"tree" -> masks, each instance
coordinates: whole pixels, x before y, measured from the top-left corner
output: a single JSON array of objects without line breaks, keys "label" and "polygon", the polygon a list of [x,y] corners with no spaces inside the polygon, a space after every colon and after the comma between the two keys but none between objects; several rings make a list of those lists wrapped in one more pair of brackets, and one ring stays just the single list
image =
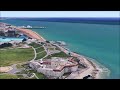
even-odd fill
[{"label": "tree", "polygon": [[25,37],[22,41],[23,42],[27,40]]},{"label": "tree", "polygon": [[4,43],[0,45],[0,48],[9,47],[13,46],[12,45],[11,43]]},{"label": "tree", "polygon": [[48,41],[46,41],[46,43],[51,43]]}]

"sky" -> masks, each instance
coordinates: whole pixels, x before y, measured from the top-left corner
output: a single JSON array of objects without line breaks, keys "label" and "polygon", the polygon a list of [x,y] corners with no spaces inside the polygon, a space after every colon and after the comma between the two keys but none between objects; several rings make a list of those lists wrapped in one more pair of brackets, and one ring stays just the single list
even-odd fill
[{"label": "sky", "polygon": [[120,11],[0,11],[0,17],[109,17],[107,18],[112,17],[120,17]]}]

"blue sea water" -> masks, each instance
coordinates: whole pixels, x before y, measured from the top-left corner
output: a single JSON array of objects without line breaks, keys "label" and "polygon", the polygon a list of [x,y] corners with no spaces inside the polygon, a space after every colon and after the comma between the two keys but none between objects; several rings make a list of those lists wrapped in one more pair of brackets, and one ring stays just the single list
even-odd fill
[{"label": "blue sea water", "polygon": [[44,26],[48,28],[44,29],[31,29],[37,32],[45,38],[45,39],[50,40],[59,40],[64,41],[69,45],[66,47],[70,48],[71,51],[74,51],[94,59],[106,67],[110,69],[111,72],[109,78],[112,79],[114,78],[115,79],[119,78],[120,80],[120,56],[119,58],[120,51],[119,53],[120,47],[119,41],[120,25],[118,24],[120,23],[111,25],[112,21],[110,24],[106,24],[96,23],[99,21],[92,23],[94,22],[84,23],[80,22],[76,23],[64,22],[58,22],[60,21],[55,22],[49,21],[50,22],[45,21],[33,20],[26,20],[18,19],[20,20],[14,19],[15,20],[7,19],[9,20],[4,20],[1,22],[11,23],[9,24],[18,25],[25,25],[40,26]]}]

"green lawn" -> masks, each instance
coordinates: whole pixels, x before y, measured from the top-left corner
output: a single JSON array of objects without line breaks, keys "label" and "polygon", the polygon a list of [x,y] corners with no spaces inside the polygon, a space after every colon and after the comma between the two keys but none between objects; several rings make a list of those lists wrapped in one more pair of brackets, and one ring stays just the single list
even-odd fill
[{"label": "green lawn", "polygon": [[[26,78],[22,76],[24,75],[18,75],[6,74],[2,74],[1,76],[0,74],[0,79],[29,79],[31,78]],[[45,76],[41,74],[40,80],[41,78],[42,80]],[[32,78],[30,79],[37,79],[34,77]]]},{"label": "green lawn", "polygon": [[18,69],[23,68],[23,66],[19,64],[16,65],[16,66]]},{"label": "green lawn", "polygon": [[54,49],[59,50],[61,49],[57,47]]},{"label": "green lawn", "polygon": [[46,56],[46,59],[50,59],[52,57],[68,57],[70,56],[66,54],[63,52],[59,52],[61,53],[56,53],[48,56],[47,58]]},{"label": "green lawn", "polygon": [[44,74],[36,72],[37,71],[32,70],[28,71],[31,73],[35,73],[38,78],[41,79],[46,79],[46,76]]},{"label": "green lawn", "polygon": [[[45,79],[46,78],[44,74],[36,72],[37,71],[32,70],[26,71],[24,70],[16,74],[24,74],[31,73],[35,73],[38,78],[41,79]],[[18,78],[23,78],[23,76],[19,75],[22,76]],[[34,79],[34,78],[33,77],[33,79]]]},{"label": "green lawn", "polygon": [[36,53],[38,53],[44,50],[44,49],[45,48],[41,47],[36,49]]},{"label": "green lawn", "polygon": [[37,73],[35,73],[38,78],[41,79],[46,79],[45,75],[44,75],[41,73],[35,72]]},{"label": "green lawn", "polygon": [[32,43],[28,45],[35,47],[33,48],[37,48],[43,46],[39,44],[32,42],[34,43]]},{"label": "green lawn", "polygon": [[34,52],[32,48],[23,49],[19,49],[15,48],[17,49],[10,49],[4,50],[0,50],[0,66],[8,66],[14,64],[28,61],[32,59],[33,59],[34,55]]},{"label": "green lawn", "polygon": [[36,60],[39,59],[40,59],[46,55],[46,54],[45,50],[44,52],[40,53],[37,54]]},{"label": "green lawn", "polygon": [[[37,79],[35,77],[31,78],[26,78],[22,76],[24,75],[18,75],[6,74],[2,74],[1,76],[0,74],[0,79]],[[35,75],[37,75],[39,79],[43,79],[46,78],[43,74],[39,73],[37,74]]]},{"label": "green lawn", "polygon": [[18,79],[18,76],[17,75],[7,74],[2,74],[1,76],[0,74],[0,79]]},{"label": "green lawn", "polygon": [[28,79],[23,77],[25,76],[22,75],[15,75],[20,79]]}]

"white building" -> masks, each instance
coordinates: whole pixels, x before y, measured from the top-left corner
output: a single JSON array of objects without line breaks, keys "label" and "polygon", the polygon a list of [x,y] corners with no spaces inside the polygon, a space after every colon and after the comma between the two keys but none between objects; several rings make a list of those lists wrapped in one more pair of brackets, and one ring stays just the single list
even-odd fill
[{"label": "white building", "polygon": [[29,25],[28,24],[26,28],[31,28],[33,27]]}]

